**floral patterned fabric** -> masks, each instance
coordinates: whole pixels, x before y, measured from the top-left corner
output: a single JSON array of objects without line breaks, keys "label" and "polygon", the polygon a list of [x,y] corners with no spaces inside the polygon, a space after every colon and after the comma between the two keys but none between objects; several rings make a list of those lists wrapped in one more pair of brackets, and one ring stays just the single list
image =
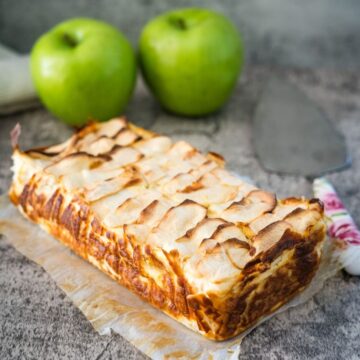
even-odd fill
[{"label": "floral patterned fabric", "polygon": [[353,220],[331,184],[324,178],[319,178],[314,181],[314,195],[321,200],[324,204],[325,213],[329,219],[328,230],[329,235],[333,238],[341,239],[342,240],[349,244],[360,245],[360,232],[357,228]]},{"label": "floral patterned fabric", "polygon": [[356,275],[360,275],[360,232],[350,214],[349,214],[334,188],[328,180],[324,178],[318,178],[314,180],[313,188],[315,197],[319,198],[324,204],[325,215],[327,216],[328,222],[328,234],[331,239],[339,240],[345,245],[340,255],[340,260],[347,271],[351,274]]}]

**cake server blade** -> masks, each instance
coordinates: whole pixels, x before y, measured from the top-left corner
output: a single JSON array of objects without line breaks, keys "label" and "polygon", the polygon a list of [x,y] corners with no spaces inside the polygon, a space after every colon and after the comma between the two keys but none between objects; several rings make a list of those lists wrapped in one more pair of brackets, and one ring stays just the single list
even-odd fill
[{"label": "cake server blade", "polygon": [[273,172],[301,175],[312,178],[322,175],[328,172],[339,170],[349,166],[351,162],[344,139],[337,131],[322,111],[294,85],[289,82],[272,76],[268,82],[262,94],[255,112],[254,127],[254,144],[257,155],[261,163],[266,170]]}]

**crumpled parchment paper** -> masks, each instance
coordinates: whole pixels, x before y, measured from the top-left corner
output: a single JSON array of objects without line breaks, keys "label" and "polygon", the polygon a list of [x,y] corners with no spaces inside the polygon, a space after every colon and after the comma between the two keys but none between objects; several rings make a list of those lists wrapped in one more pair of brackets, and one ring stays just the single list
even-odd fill
[{"label": "crumpled parchment paper", "polygon": [[[9,201],[7,196],[3,195],[0,199],[0,233],[22,254],[43,267],[73,302],[83,313],[100,335],[107,335],[113,331],[120,334],[140,350],[153,359],[210,359],[214,360],[237,359],[241,350],[240,345],[242,340],[252,329],[230,340],[222,342],[216,342],[209,340],[193,332],[145,302],[75,254],[51,236],[46,233],[36,225],[25,219]],[[335,274],[341,266],[338,261],[336,242],[327,239],[325,246],[323,258],[317,274],[308,288],[289,303],[285,305],[273,314],[265,318],[261,322],[289,308],[305,302],[321,289],[325,280]]]}]

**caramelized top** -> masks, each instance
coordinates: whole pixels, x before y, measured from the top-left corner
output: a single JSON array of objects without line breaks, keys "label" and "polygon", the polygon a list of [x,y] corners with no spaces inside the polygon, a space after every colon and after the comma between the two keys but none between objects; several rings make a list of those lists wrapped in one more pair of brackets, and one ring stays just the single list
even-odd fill
[{"label": "caramelized top", "polygon": [[67,141],[61,144],[45,148],[28,150],[24,155],[31,161],[32,171],[22,176],[25,183],[34,172],[54,175],[49,177],[60,187],[87,202],[104,226],[135,243],[157,246],[168,252],[177,251],[190,282],[200,290],[208,290],[226,285],[240,274],[245,265],[256,256],[274,246],[289,229],[304,237],[309,229],[322,221],[322,207],[318,201],[292,198],[278,201],[274,194],[261,190],[231,174],[223,168],[224,162],[222,157],[213,153],[205,155],[184,141],[172,142],[169,138],[136,127],[121,117],[105,123],[90,124],[75,134]]}]

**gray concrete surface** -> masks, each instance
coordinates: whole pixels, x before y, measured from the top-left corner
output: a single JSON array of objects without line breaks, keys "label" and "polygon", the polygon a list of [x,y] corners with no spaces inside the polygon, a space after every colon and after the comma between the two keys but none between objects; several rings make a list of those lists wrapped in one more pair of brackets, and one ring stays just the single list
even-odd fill
[{"label": "gray concrete surface", "polygon": [[70,17],[85,16],[106,20],[121,29],[135,45],[142,27],[152,17],[164,11],[174,8],[190,6],[205,6],[224,13],[232,19],[243,34],[247,50],[248,61],[252,64],[270,64],[300,66],[313,66],[360,69],[360,1],[356,0],[214,0],[93,0],[0,0],[0,41],[23,52],[29,50],[37,37],[57,23]]},{"label": "gray concrete surface", "polygon": [[[251,128],[253,110],[265,77],[270,73],[277,72],[299,85],[329,116],[345,137],[353,158],[352,168],[329,176],[343,198],[356,221],[360,226],[360,74],[353,72],[326,70],[309,70],[277,71],[273,68],[255,67],[247,68],[232,98],[225,108],[206,119],[190,120],[166,114],[140,86],[127,111],[129,118],[135,123],[177,138],[184,138],[204,151],[211,149],[224,155],[230,168],[253,178],[260,186],[274,190],[281,196],[311,194],[311,185],[305,178],[268,174],[262,169],[254,156],[251,144],[253,136]],[[147,358],[119,335],[99,336],[80,312],[42,269],[15,251],[4,239],[0,239],[0,360],[19,359],[145,359]],[[341,273],[327,282],[322,291],[307,303],[277,316],[260,326],[244,339],[240,359],[314,359],[321,360],[336,359],[353,360],[360,359],[360,279]],[[10,182],[10,156],[9,131],[18,121],[22,126],[21,147],[46,145],[66,138],[72,131],[57,121],[44,108],[0,118],[0,192],[5,192]]]}]

